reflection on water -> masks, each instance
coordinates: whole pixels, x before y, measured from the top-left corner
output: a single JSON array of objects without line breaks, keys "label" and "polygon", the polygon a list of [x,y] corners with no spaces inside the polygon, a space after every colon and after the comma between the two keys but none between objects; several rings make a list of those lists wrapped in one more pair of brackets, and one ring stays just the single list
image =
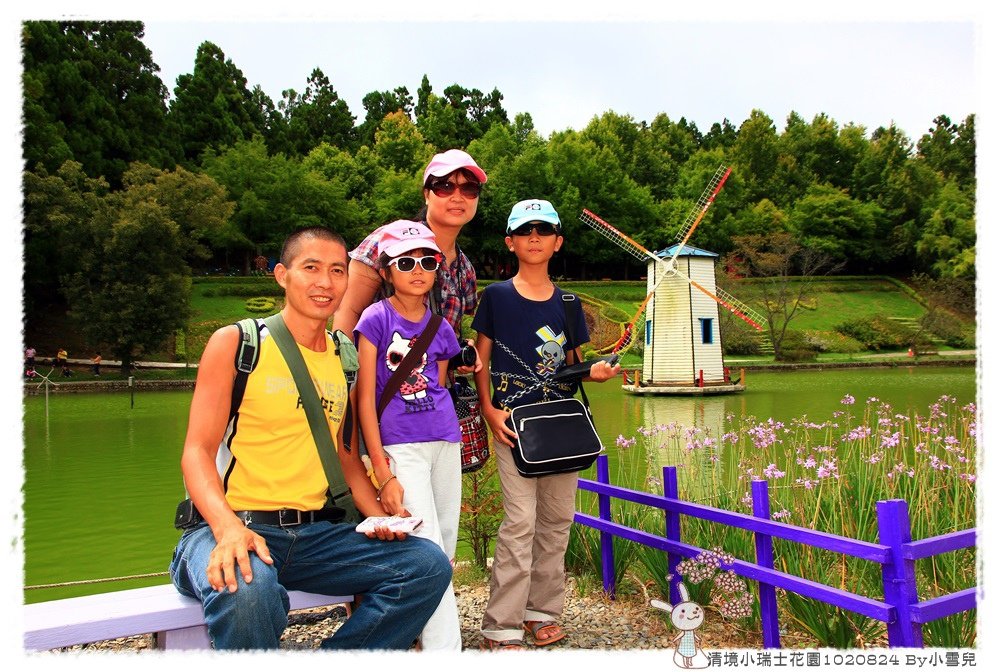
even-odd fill
[{"label": "reflection on water", "polygon": [[[25,583],[31,585],[165,571],[178,534],[171,524],[175,504],[185,496],[179,466],[191,392],[138,393],[131,409],[128,392],[115,394],[50,395],[47,424],[44,397],[25,398],[24,504]],[[708,429],[715,440],[721,436],[727,414],[788,421],[806,415],[817,422],[829,418],[847,392],[862,402],[872,395],[892,404],[898,412],[923,411],[942,394],[954,395],[962,404],[975,400],[975,371],[972,367],[813,371],[797,373],[749,373],[747,393],[716,397],[656,397],[625,394],[615,382],[587,385],[596,425],[613,463],[641,459],[642,450],[618,451],[614,445],[619,434],[642,440],[637,428],[677,427],[678,436],[654,455],[658,466],[684,463],[684,430],[693,426]],[[94,584],[84,587],[26,591],[28,602],[167,582],[162,578],[139,582]],[[709,451],[701,450],[702,469],[693,470],[696,484],[681,482],[686,491],[695,484],[695,492],[712,487]]]}]

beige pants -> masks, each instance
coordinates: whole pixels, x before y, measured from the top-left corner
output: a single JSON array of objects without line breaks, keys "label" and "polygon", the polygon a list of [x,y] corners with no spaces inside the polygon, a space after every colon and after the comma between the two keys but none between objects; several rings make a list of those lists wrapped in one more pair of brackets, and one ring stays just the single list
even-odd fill
[{"label": "beige pants", "polygon": [[564,605],[564,559],[575,509],[575,500],[578,474],[574,472],[533,478],[522,477],[516,470],[509,447],[493,442],[500,475],[505,515],[498,532],[490,583],[490,596],[483,618],[481,631],[484,637],[494,640],[523,639],[523,621],[554,620],[562,613]]}]

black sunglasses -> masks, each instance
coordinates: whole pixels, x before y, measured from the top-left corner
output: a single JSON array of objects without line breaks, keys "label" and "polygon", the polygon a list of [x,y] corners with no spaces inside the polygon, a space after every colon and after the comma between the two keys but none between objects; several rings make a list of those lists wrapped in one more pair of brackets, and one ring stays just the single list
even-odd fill
[{"label": "black sunglasses", "polygon": [[458,189],[464,197],[472,199],[478,198],[482,189],[482,185],[476,182],[466,182],[459,184],[450,181],[432,183],[428,188],[437,196],[443,198],[451,196]]},{"label": "black sunglasses", "polygon": [[534,222],[534,223],[523,225],[508,233],[511,236],[530,236],[533,230],[540,236],[549,236],[556,235],[560,232],[553,224],[545,222]]},{"label": "black sunglasses", "polygon": [[395,265],[400,272],[412,272],[418,263],[425,272],[435,272],[438,268],[441,260],[439,255],[430,255],[421,257],[403,256],[395,258],[388,262],[389,266]]}]

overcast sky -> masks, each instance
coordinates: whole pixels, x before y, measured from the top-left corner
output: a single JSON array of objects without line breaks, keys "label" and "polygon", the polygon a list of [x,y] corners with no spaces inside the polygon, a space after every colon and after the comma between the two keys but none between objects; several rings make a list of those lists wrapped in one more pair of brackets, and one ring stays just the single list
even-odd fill
[{"label": "overcast sky", "polygon": [[145,40],[172,95],[178,74],[191,73],[198,44],[212,41],[242,70],[250,88],[258,84],[277,104],[284,89],[304,90],[310,71],[319,66],[360,123],[364,118],[363,95],[404,85],[414,97],[425,73],[437,94],[453,83],[487,92],[498,88],[511,121],[519,112],[529,112],[542,135],[567,128],[582,129],[594,116],[610,110],[649,122],[661,111],[674,120],[685,117],[704,132],[727,117],[737,128],[755,107],[770,115],[780,132],[792,109],[808,120],[823,112],[843,126],[852,122],[872,130],[894,122],[916,141],[939,113],[959,121],[975,109],[975,29],[972,22],[775,22],[569,21],[425,23],[325,19],[306,22],[300,20],[218,21],[146,21]]}]

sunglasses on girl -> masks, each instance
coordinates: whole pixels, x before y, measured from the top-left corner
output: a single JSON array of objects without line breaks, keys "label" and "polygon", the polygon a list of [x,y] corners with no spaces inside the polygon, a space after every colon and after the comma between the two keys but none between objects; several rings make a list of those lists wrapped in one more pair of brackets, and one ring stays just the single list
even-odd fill
[{"label": "sunglasses on girl", "polygon": [[400,272],[412,272],[418,263],[423,270],[427,272],[435,272],[439,267],[441,259],[440,255],[430,255],[421,257],[403,256],[397,257],[391,260],[388,264],[390,266],[395,265]]},{"label": "sunglasses on girl", "polygon": [[478,198],[482,189],[482,185],[476,182],[466,182],[459,184],[449,181],[433,183],[429,186],[430,190],[437,196],[442,198],[451,196],[457,190],[465,197],[471,199]]},{"label": "sunglasses on girl", "polygon": [[553,224],[545,222],[535,222],[528,225],[524,225],[510,232],[509,235],[514,236],[530,236],[533,230],[540,236],[550,236],[558,234],[558,231]]}]

